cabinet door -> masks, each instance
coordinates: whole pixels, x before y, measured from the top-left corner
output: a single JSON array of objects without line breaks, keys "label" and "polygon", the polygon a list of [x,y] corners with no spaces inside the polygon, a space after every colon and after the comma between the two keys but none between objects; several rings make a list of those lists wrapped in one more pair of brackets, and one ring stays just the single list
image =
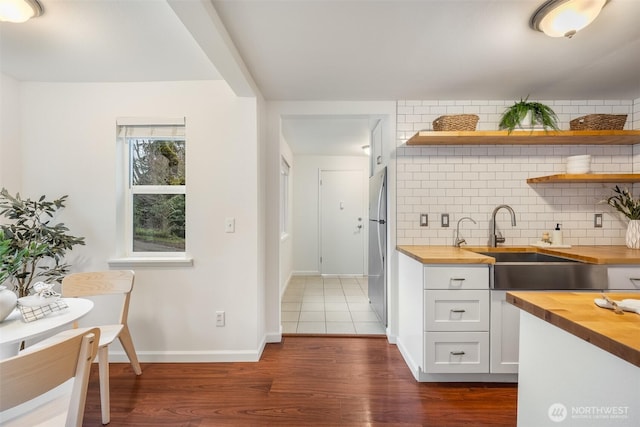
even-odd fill
[{"label": "cabinet door", "polygon": [[519,338],[520,310],[516,307],[506,302],[506,291],[499,291],[491,290],[491,325],[490,334],[491,338],[490,359],[490,369],[491,373],[518,373],[519,349]]},{"label": "cabinet door", "polygon": [[489,331],[489,290],[426,290],[424,298],[424,309],[425,331]]},{"label": "cabinet door", "polygon": [[429,265],[425,266],[424,283],[426,289],[447,289],[451,290],[472,289],[489,289],[489,265],[474,265],[456,266],[450,265]]},{"label": "cabinet door", "polygon": [[489,332],[426,332],[425,337],[425,372],[430,373],[487,373],[489,369]]},{"label": "cabinet door", "polygon": [[612,290],[640,290],[640,267],[632,266],[634,267],[620,266],[608,266],[608,288]]}]

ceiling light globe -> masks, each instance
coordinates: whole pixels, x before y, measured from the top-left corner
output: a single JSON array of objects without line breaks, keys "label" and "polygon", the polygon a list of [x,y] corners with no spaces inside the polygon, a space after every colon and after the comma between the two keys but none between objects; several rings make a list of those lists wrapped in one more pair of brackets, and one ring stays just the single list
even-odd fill
[{"label": "ceiling light globe", "polygon": [[42,6],[35,0],[0,0],[0,22],[22,23],[32,18],[42,14]]},{"label": "ceiling light globe", "polygon": [[531,27],[552,37],[571,37],[577,32],[584,28],[594,21],[608,0],[550,0],[541,6],[534,14],[531,20]]}]

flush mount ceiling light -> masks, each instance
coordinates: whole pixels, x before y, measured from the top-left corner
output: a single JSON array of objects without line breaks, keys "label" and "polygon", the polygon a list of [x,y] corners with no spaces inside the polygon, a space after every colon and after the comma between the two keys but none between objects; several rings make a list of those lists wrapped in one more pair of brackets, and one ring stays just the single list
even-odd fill
[{"label": "flush mount ceiling light", "polygon": [[0,0],[0,21],[5,22],[20,23],[25,22],[29,19],[39,16],[43,13],[43,8],[37,0]]},{"label": "flush mount ceiling light", "polygon": [[536,30],[543,32],[549,36],[554,37],[571,37],[594,21],[608,0],[549,0],[539,7],[533,15],[530,21],[530,27]]}]

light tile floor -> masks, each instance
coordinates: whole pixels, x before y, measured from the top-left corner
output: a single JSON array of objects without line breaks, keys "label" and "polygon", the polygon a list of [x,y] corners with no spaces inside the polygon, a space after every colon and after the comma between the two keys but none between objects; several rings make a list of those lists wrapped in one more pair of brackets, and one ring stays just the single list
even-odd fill
[{"label": "light tile floor", "polygon": [[385,330],[378,317],[371,307],[367,295],[367,277],[336,277],[308,276],[293,276],[282,299],[281,309],[283,333],[314,334],[385,334]]}]

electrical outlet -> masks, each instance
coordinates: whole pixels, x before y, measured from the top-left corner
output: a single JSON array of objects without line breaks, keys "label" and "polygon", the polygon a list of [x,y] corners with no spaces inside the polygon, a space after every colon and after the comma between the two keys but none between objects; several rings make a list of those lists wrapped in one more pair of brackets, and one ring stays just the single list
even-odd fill
[{"label": "electrical outlet", "polygon": [[595,214],[594,217],[594,228],[602,228],[603,226],[603,218],[601,213],[599,214]]},{"label": "electrical outlet", "polygon": [[223,311],[216,311],[216,325],[217,327],[221,327],[225,326],[225,312]]},{"label": "electrical outlet", "polygon": [[424,213],[426,214],[420,214],[420,226],[423,227],[427,227],[428,225],[428,214]]},{"label": "electrical outlet", "polygon": [[449,227],[449,214],[447,213],[445,213],[441,215],[441,227]]}]

